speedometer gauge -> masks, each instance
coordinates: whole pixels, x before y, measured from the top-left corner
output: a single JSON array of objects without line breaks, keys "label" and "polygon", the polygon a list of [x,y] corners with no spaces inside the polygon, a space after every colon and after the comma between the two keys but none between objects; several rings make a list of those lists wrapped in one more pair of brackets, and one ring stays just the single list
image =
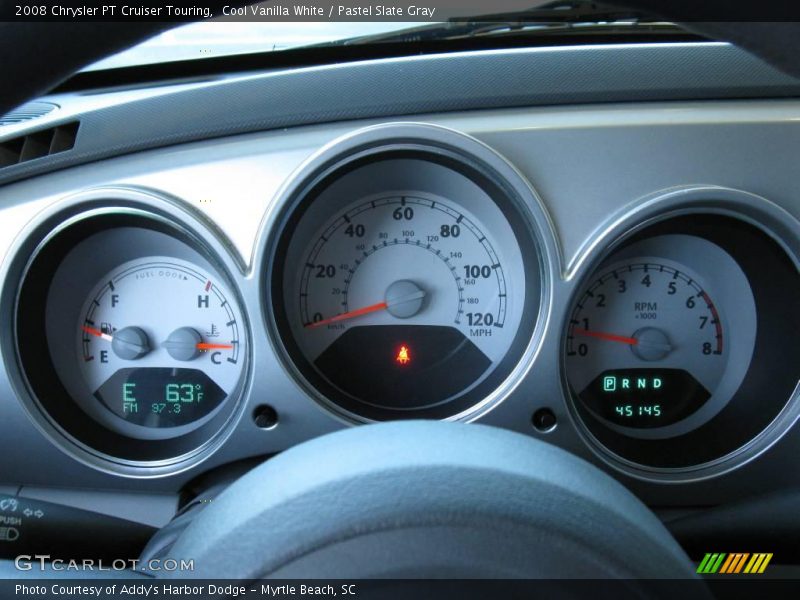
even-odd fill
[{"label": "speedometer gauge", "polygon": [[292,303],[300,309],[294,322],[298,341],[319,372],[341,390],[369,404],[403,410],[423,408],[442,403],[480,383],[507,348],[509,337],[514,335],[517,310],[508,324],[509,290],[503,262],[488,235],[473,216],[444,199],[407,193],[364,200],[334,218],[311,244]]},{"label": "speedometer gauge", "polygon": [[[538,257],[511,202],[457,172],[430,161],[404,159],[370,163],[331,184],[295,217],[295,224],[285,231],[286,250],[275,285],[282,299],[278,314],[287,348],[304,376],[329,400],[352,415],[372,420],[427,417],[440,418],[460,415],[489,397],[513,366],[513,354],[527,343],[538,309]],[[402,181],[419,185],[415,189],[391,185]],[[534,318],[523,319],[526,310]]]}]

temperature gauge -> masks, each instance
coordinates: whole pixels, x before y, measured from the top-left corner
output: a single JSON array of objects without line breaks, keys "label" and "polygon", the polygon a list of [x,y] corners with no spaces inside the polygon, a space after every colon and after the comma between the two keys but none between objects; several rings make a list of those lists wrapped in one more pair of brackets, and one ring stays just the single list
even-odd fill
[{"label": "temperature gauge", "polygon": [[124,263],[97,283],[86,301],[75,330],[82,375],[94,398],[108,411],[131,424],[148,428],[170,428],[183,426],[211,416],[233,390],[241,376],[243,355],[240,314],[230,295],[219,282],[187,261],[164,257],[150,257]]}]

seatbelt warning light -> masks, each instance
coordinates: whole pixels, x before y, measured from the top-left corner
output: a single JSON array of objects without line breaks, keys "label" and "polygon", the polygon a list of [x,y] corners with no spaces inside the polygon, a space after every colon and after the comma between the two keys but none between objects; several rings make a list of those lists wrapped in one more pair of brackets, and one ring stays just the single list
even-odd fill
[{"label": "seatbelt warning light", "polygon": [[410,350],[406,345],[401,345],[398,351],[395,359],[398,364],[402,365],[406,365],[410,363],[411,359]]}]

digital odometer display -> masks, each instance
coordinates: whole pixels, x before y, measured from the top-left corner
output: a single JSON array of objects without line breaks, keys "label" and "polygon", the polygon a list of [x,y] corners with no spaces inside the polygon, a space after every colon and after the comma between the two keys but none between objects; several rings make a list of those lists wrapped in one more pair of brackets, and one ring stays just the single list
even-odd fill
[{"label": "digital odometer display", "polygon": [[678,422],[693,413],[709,399],[710,393],[688,372],[682,369],[640,368],[638,369],[622,369],[605,371],[599,375],[580,393],[580,397],[588,407],[608,421],[628,427],[647,428],[661,427]]},{"label": "digital odometer display", "polygon": [[182,368],[152,368],[127,368],[119,370],[95,391],[95,397],[117,416],[137,425],[155,428],[176,427],[196,421],[213,411],[228,395],[201,370]]}]

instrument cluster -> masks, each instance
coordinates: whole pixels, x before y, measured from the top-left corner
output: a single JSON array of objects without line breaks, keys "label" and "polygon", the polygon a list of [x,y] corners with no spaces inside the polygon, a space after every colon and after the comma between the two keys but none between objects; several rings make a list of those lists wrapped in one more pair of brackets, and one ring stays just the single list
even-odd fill
[{"label": "instrument cluster", "polygon": [[[800,331],[798,262],[800,226],[779,208],[756,196],[725,188],[699,187],[656,193],[601,225],[576,261],[564,267],[545,202],[509,162],[473,138],[439,127],[410,124],[366,128],[322,149],[292,177],[265,222],[252,266],[243,266],[213,228],[174,199],[146,190],[93,190],[52,208],[25,232],[11,260],[18,282],[8,306],[14,327],[17,391],[31,416],[61,449],[98,468],[129,476],[155,476],[187,468],[216,452],[264,399],[250,391],[264,360],[277,362],[285,376],[339,425],[398,419],[453,419],[483,422],[505,403],[527,403],[526,378],[550,365],[563,395],[548,402],[563,406],[578,434],[603,462],[631,475],[652,480],[684,480],[715,475],[745,463],[782,436],[797,419],[800,351],[792,341]],[[267,337],[272,354],[255,352],[253,341]]]}]

